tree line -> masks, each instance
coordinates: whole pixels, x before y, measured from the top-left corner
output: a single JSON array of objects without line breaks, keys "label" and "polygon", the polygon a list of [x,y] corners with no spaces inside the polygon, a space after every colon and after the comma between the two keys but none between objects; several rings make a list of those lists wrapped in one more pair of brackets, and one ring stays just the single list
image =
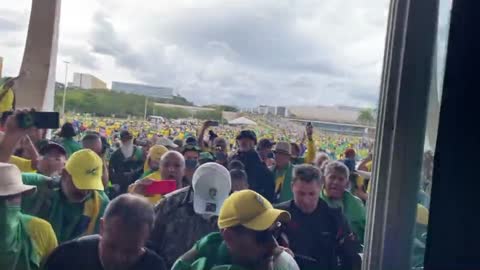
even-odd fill
[{"label": "tree line", "polygon": [[[86,90],[77,88],[67,88],[66,105],[66,111],[76,113],[90,113],[99,116],[109,117],[113,116],[122,118],[130,116],[143,117],[145,112],[145,96],[127,93],[97,89]],[[200,119],[204,119],[221,120],[223,106],[217,106],[211,111],[204,111],[192,112],[186,109],[180,108],[174,108],[154,105],[157,103],[165,103],[188,106],[192,106],[194,104],[183,97],[177,95],[170,99],[148,98],[147,115],[156,115],[172,119],[194,117]],[[55,93],[55,111],[61,111],[63,99],[63,90],[58,89]]]}]

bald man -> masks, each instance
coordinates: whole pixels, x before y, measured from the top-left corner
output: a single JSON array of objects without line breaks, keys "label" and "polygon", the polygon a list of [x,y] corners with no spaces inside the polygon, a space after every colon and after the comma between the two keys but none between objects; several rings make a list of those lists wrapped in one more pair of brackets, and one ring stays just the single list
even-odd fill
[{"label": "bald man", "polygon": [[[159,170],[160,170],[161,180],[175,180],[177,185],[177,189],[180,189],[184,187],[189,185],[187,180],[184,178],[185,172],[185,160],[182,154],[176,151],[168,151],[161,158]],[[133,193],[141,195],[146,196],[145,190],[153,181],[153,179],[143,178],[145,179],[140,179],[131,184],[128,189],[129,193]],[[157,202],[160,200],[154,200]]]},{"label": "bald man", "polygon": [[180,153],[176,151],[167,151],[162,157],[160,164],[160,169],[162,180],[175,180],[177,184],[177,189],[184,187],[189,185],[188,181],[186,181],[185,176],[185,161],[184,156]]}]

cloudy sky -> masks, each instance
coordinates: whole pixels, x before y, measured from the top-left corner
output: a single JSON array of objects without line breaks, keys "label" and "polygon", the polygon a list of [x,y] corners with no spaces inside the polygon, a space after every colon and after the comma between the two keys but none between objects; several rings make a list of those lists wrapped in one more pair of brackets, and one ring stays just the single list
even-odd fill
[{"label": "cloudy sky", "polygon": [[[63,60],[71,61],[69,76],[71,81],[72,72],[84,72],[93,74],[107,82],[116,81],[136,82],[171,87],[177,92],[198,104],[230,104],[245,107],[252,107],[260,104],[281,105],[328,105],[377,106],[380,77],[386,30],[388,0],[382,0],[178,0],[174,1],[160,0],[81,0],[63,0],[62,4],[58,60],[56,78],[63,83],[65,71]],[[15,0],[0,9],[0,56],[4,57],[4,74],[13,75],[17,73],[21,64],[27,28],[31,0]]]}]

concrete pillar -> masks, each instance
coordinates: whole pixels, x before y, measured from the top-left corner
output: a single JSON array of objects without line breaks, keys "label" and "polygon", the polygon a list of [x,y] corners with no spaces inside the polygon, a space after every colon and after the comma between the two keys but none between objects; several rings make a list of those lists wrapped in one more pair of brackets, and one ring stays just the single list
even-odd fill
[{"label": "concrete pillar", "polygon": [[53,111],[54,99],[55,75],[57,58],[59,26],[61,0],[32,0],[32,6],[26,43],[23,60],[20,72],[21,77],[15,87],[17,108],[34,108],[38,110],[49,111]]}]

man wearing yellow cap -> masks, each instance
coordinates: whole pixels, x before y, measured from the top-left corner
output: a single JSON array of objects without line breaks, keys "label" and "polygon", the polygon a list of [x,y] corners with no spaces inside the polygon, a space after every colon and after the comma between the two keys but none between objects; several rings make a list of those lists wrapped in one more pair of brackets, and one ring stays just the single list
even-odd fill
[{"label": "man wearing yellow cap", "polygon": [[168,150],[165,146],[159,145],[153,145],[149,150],[144,166],[144,172],[141,178],[158,179],[162,178],[161,177],[160,172],[160,162],[162,157]]},{"label": "man wearing yellow cap", "polygon": [[290,214],[286,211],[274,209],[266,199],[256,192],[249,190],[244,190],[234,193],[225,200],[221,208],[218,219],[218,225],[220,232],[209,234],[198,241],[193,248],[178,259],[172,269],[176,270],[189,269],[239,269],[252,270],[299,269],[293,258],[276,243],[274,235],[281,222],[289,222]]},{"label": "man wearing yellow cap", "polygon": [[104,187],[102,181],[102,160],[96,153],[89,149],[84,149],[74,153],[69,159],[61,174],[60,183],[56,186],[51,184],[47,178],[37,174],[23,174],[23,183],[38,186],[39,191],[36,195],[26,199],[22,203],[22,208],[27,213],[45,219],[51,223],[59,241],[62,242],[73,239],[79,236],[98,233],[99,225],[99,221],[109,200],[103,191]]}]

